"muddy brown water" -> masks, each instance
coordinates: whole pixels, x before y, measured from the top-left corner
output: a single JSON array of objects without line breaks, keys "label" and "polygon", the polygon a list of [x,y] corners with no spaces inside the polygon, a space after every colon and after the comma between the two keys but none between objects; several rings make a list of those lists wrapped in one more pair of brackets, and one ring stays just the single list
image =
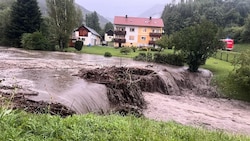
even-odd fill
[{"label": "muddy brown water", "polygon": [[[102,56],[83,54],[72,53],[54,52],[29,51],[12,48],[8,48],[0,47],[0,79],[4,80],[0,85],[9,86],[16,85],[29,92],[38,94],[38,96],[28,96],[30,99],[38,101],[57,102],[61,103],[77,112],[78,114],[82,114],[90,112],[102,113],[109,112],[110,108],[109,102],[106,93],[107,89],[104,85],[92,83],[86,81],[75,76],[81,68],[87,68],[92,69],[105,66],[122,66],[146,68],[146,66],[154,66],[147,68],[153,70],[160,74],[169,87],[168,91],[171,95],[165,95],[157,93],[143,93],[148,104],[147,108],[144,112],[145,116],[151,119],[163,121],[173,120],[183,124],[214,129],[223,130],[230,132],[250,135],[250,104],[245,102],[217,98],[203,97],[207,95],[213,95],[213,91],[209,89],[198,89],[208,86],[204,85],[208,83],[212,73],[203,69],[202,75],[187,75],[184,68],[177,68],[141,62],[136,62],[130,59],[118,58],[114,57],[110,58],[106,58]],[[201,84],[193,83],[191,84],[181,83],[186,81],[190,82],[195,81]],[[207,93],[203,95],[198,95],[195,93],[203,93]],[[187,88],[194,87],[195,91]]]}]

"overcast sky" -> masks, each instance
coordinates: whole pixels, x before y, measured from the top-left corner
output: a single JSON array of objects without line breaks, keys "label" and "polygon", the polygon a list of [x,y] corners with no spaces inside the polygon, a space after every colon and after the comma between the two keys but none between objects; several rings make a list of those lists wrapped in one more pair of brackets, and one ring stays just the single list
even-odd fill
[{"label": "overcast sky", "polygon": [[131,16],[138,16],[152,7],[158,4],[168,4],[166,3],[173,1],[171,0],[76,0],[74,1],[87,9],[91,11],[95,11],[104,16],[105,17],[112,18],[115,16],[122,16],[126,15]]}]

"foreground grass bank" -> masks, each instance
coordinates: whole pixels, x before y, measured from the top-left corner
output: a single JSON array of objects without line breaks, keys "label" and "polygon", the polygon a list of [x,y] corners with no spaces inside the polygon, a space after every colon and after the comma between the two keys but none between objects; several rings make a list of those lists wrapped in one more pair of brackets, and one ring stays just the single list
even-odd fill
[{"label": "foreground grass bank", "polygon": [[248,141],[250,138],[242,135],[230,135],[217,130],[217,132],[185,126],[183,126],[173,122],[166,123],[153,121],[147,119],[132,117],[134,116],[123,117],[116,115],[103,116],[91,115],[93,114],[83,116],[75,115],[71,117],[61,118],[57,116],[43,115],[36,115],[18,111],[12,111],[0,110],[0,141],[11,140],[16,140],[20,141],[25,140],[30,140],[40,141],[44,140],[49,141],[69,140],[76,141],[108,141],[135,141],[139,140],[146,141],[244,141]]}]

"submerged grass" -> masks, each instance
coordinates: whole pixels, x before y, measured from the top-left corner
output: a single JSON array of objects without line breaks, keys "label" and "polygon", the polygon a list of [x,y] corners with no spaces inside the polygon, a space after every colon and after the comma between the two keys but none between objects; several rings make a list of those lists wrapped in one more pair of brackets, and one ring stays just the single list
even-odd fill
[{"label": "submerged grass", "polygon": [[[116,141],[120,140],[125,141],[141,140],[146,141],[238,141],[243,140],[245,141],[250,140],[250,138],[242,135],[230,135],[221,131],[209,131],[202,129],[185,126],[172,122],[167,123],[154,121],[142,118],[137,118],[133,116],[122,117],[117,115],[99,116],[91,114],[87,115],[75,115],[71,117],[61,118],[57,116],[45,115],[39,115],[29,114],[24,112],[18,111],[12,111],[0,117],[0,140],[16,140],[20,141],[25,140],[36,140],[57,141],[66,140],[97,141],[95,140],[104,141]],[[6,110],[0,109],[0,115]]]}]

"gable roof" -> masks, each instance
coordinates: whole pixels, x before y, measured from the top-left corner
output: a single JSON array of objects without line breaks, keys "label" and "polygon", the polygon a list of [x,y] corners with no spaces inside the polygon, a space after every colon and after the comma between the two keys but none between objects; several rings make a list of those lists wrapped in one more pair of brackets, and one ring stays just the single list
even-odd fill
[{"label": "gable roof", "polygon": [[114,20],[114,24],[117,25],[121,25],[134,26],[151,27],[164,27],[164,24],[162,19],[160,18],[150,18],[152,17],[148,18],[135,17],[121,16],[115,16]]},{"label": "gable roof", "polygon": [[85,25],[83,25],[81,26],[76,29],[75,30],[75,31],[79,31],[80,28],[83,27],[87,29],[88,31],[97,36],[101,37],[95,30]]}]

